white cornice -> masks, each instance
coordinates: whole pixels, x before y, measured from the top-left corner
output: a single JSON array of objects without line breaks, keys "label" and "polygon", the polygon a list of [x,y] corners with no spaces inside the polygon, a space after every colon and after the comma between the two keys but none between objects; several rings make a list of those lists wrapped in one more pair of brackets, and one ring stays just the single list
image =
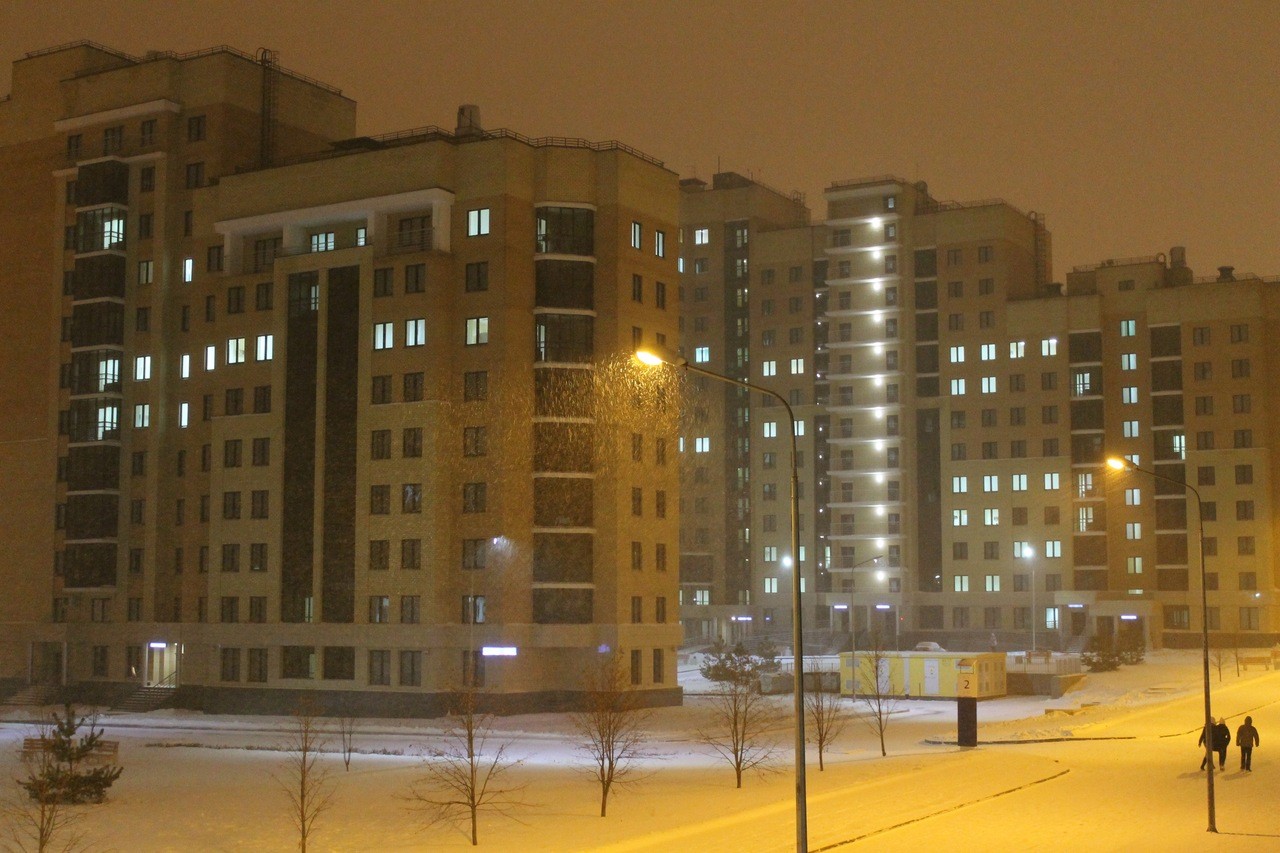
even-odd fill
[{"label": "white cornice", "polygon": [[124,107],[57,120],[53,123],[56,131],[72,131],[99,124],[105,124],[166,111],[176,113],[181,112],[182,104],[166,99],[158,99]]}]

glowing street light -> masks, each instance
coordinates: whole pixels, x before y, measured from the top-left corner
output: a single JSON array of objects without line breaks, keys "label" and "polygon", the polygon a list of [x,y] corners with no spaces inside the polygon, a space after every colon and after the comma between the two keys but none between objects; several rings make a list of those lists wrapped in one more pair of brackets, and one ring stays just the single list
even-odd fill
[{"label": "glowing street light", "polygon": [[1213,753],[1211,731],[1213,720],[1211,709],[1209,636],[1206,574],[1204,546],[1203,502],[1197,489],[1190,484],[1141,467],[1126,458],[1112,456],[1106,459],[1107,466],[1118,472],[1139,472],[1176,485],[1191,493],[1196,498],[1199,529],[1199,555],[1201,582],[1202,626],[1202,662],[1203,676],[1204,736],[1206,753],[1208,826],[1207,831],[1216,833],[1215,801]]},{"label": "glowing street light", "polygon": [[659,347],[636,349],[635,356],[643,365],[654,366],[664,364],[690,371],[729,384],[760,392],[774,398],[783,405],[790,422],[791,462],[791,530],[793,651],[794,655],[795,773],[796,848],[801,853],[807,852],[807,836],[805,706],[804,702],[801,570],[799,564],[799,503],[796,428],[796,418],[788,400],[776,392],[749,382],[713,372],[689,363],[685,358]]}]

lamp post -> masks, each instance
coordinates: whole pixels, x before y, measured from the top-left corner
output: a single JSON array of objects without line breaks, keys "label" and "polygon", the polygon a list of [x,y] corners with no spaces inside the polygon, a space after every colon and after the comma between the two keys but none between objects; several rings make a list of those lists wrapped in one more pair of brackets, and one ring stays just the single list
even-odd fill
[{"label": "lamp post", "polygon": [[[851,665],[856,668],[856,626],[854,597],[856,592],[856,579],[851,578],[851,587],[849,595],[849,613],[852,661]],[[847,568],[840,569],[838,573],[852,573],[863,566],[874,563],[882,559],[884,555],[877,556],[861,561]],[[856,696],[856,690],[857,680],[855,675],[853,683],[854,696]]]},{"label": "lamp post", "polygon": [[791,507],[792,612],[794,673],[796,848],[801,853],[807,852],[807,814],[805,748],[805,716],[803,670],[803,652],[801,570],[799,556],[799,512],[796,419],[788,400],[776,392],[749,382],[720,374],[690,364],[685,358],[657,346],[636,350],[635,357],[644,364],[651,366],[665,364],[680,368],[729,384],[760,392],[776,399],[785,408],[790,424],[791,462]]},{"label": "lamp post", "polygon": [[1202,655],[1204,722],[1203,732],[1206,750],[1208,831],[1216,833],[1213,751],[1211,730],[1213,721],[1211,710],[1209,638],[1207,592],[1204,546],[1203,502],[1199,491],[1190,484],[1138,466],[1127,459],[1119,457],[1109,457],[1106,461],[1107,465],[1114,470],[1123,472],[1136,471],[1178,486],[1194,495],[1197,507],[1201,585],[1202,623]]}]

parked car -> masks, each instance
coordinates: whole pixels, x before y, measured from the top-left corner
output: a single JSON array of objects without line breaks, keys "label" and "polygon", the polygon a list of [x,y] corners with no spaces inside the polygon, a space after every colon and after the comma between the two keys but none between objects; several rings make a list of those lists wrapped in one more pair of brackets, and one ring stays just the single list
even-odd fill
[{"label": "parked car", "polygon": [[913,650],[923,652],[945,652],[946,650],[937,643],[929,641],[917,643]]}]

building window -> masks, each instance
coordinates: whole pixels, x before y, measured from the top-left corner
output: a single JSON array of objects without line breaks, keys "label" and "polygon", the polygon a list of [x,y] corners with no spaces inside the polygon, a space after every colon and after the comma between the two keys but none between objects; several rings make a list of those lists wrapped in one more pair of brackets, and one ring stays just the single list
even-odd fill
[{"label": "building window", "polygon": [[463,570],[480,570],[485,568],[487,563],[487,553],[488,539],[465,539],[463,543]]},{"label": "building window", "polygon": [[640,222],[633,221],[631,224],[630,239],[630,246],[634,249],[641,249],[642,245],[642,226]]},{"label": "building window", "polygon": [[463,513],[482,513],[486,511],[487,503],[487,484],[483,482],[463,483]]},{"label": "building window", "polygon": [[487,344],[489,339],[489,317],[476,317],[466,319],[466,345],[470,346]]},{"label": "building window", "polygon": [[490,232],[490,208],[482,208],[468,211],[467,216],[467,236],[471,237],[488,235]]},{"label": "building window", "polygon": [[369,623],[374,624],[385,624],[390,622],[390,600],[389,596],[383,595],[374,595],[369,597]]},{"label": "building window", "polygon": [[378,350],[391,349],[394,345],[394,324],[390,322],[384,322],[374,324],[374,349]]},{"label": "building window", "polygon": [[468,263],[465,269],[465,292],[478,292],[487,291],[489,287],[489,266],[487,261]]}]

